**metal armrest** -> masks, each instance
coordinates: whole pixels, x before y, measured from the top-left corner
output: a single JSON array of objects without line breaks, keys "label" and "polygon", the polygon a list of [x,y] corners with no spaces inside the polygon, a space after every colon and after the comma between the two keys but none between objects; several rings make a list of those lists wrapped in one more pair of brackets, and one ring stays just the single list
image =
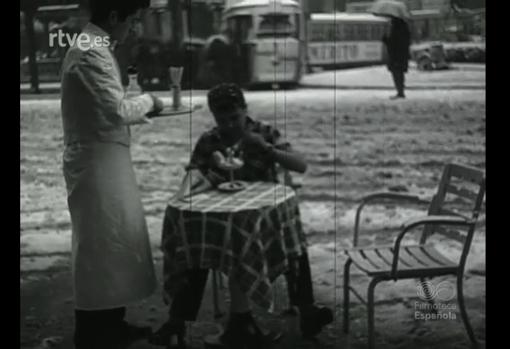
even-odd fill
[{"label": "metal armrest", "polygon": [[411,219],[404,223],[402,229],[409,230],[417,226],[427,224],[448,225],[452,225],[469,226],[475,224],[474,220],[459,216],[447,215],[430,215]]},{"label": "metal armrest", "polygon": [[362,202],[358,207],[356,212],[355,221],[353,242],[353,246],[357,246],[359,228],[359,224],[361,212],[365,205],[374,201],[378,200],[385,201],[383,200],[402,201],[407,201],[412,203],[425,204],[431,203],[427,200],[425,200],[416,195],[398,193],[390,192],[380,192],[378,193],[371,194],[361,198]]},{"label": "metal armrest", "polygon": [[423,200],[418,196],[416,195],[406,194],[391,192],[378,192],[380,193],[376,193],[370,194],[362,198],[362,202],[365,203],[375,200],[379,199],[386,200],[404,200],[417,202],[422,203],[429,203],[429,201]]},{"label": "metal armrest", "polygon": [[404,237],[406,233],[419,226],[429,224],[438,225],[461,226],[465,226],[469,227],[475,225],[475,220],[457,216],[435,215],[430,215],[412,219],[403,224],[402,230],[397,237],[394,244],[393,249],[393,258],[391,275],[396,281],[396,275],[398,263],[399,253],[401,242]]}]

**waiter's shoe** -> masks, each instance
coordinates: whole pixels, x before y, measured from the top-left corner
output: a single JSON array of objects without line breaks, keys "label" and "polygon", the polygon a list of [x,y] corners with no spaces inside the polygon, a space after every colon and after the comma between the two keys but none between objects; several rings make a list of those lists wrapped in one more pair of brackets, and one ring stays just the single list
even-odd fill
[{"label": "waiter's shoe", "polygon": [[[166,322],[153,334],[148,338],[148,342],[153,345],[164,346],[168,348],[177,349],[186,349],[186,344],[184,339],[185,335],[185,322],[171,319]],[[173,343],[175,336],[177,343]]]},{"label": "waiter's shoe", "polygon": [[332,311],[328,308],[324,307],[318,307],[315,305],[308,305],[310,306],[300,307],[300,327],[303,338],[313,338],[316,336],[322,331],[323,327],[333,322],[333,315]]},{"label": "waiter's shoe", "polygon": [[147,326],[137,326],[130,324],[124,321],[120,325],[118,336],[119,340],[120,348],[124,348],[135,342],[140,340],[149,338],[152,334],[152,328]]}]

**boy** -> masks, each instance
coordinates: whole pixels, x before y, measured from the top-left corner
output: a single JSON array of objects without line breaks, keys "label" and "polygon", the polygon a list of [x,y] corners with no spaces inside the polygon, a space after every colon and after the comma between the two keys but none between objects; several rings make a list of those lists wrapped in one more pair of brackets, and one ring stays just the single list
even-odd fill
[{"label": "boy", "polygon": [[[276,165],[288,170],[304,173],[307,167],[301,156],[293,152],[290,144],[282,141],[278,130],[248,117],[247,106],[241,89],[236,84],[220,84],[211,89],[208,95],[208,104],[217,126],[200,137],[193,151],[187,179],[183,182],[178,195],[187,195],[191,191],[196,192],[230,180],[230,173],[218,166],[216,153],[221,152],[223,156],[227,156],[227,147],[234,151],[234,156],[242,158],[244,165],[233,173],[234,180],[278,182]],[[320,308],[314,305],[313,291],[308,257],[305,252],[294,264],[299,265],[298,278],[288,275],[287,282],[295,288],[295,292],[289,292],[290,302],[300,310],[302,335],[306,337],[313,337],[319,333],[322,327],[333,320],[331,311],[326,308]],[[188,272],[188,283],[174,298],[170,312],[170,320],[153,336],[153,344],[168,343],[172,335],[180,332],[181,339],[184,320],[195,321],[207,279],[208,270],[199,269]],[[225,332],[221,339],[222,344],[228,348],[238,348],[249,347],[260,348],[265,339],[252,317],[247,297],[231,278],[229,282],[231,297],[231,316]],[[202,180],[202,185],[193,188],[192,180],[197,183],[196,179]],[[186,303],[186,309],[181,305]]]}]

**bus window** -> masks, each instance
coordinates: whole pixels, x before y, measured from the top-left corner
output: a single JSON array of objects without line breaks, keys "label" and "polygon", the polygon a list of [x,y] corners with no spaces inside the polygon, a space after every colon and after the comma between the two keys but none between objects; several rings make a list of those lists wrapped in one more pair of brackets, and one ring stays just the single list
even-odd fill
[{"label": "bus window", "polygon": [[327,41],[335,41],[335,26],[332,24],[328,24],[327,29]]},{"label": "bus window", "polygon": [[318,24],[314,25],[315,40],[313,41],[326,41],[326,37],[325,26],[322,24]]},{"label": "bus window", "polygon": [[241,16],[237,16],[229,18],[227,22],[227,28],[228,34],[234,41],[239,42],[243,42],[248,40],[251,38],[253,27],[252,16],[246,15]]},{"label": "bus window", "polygon": [[354,31],[353,24],[349,23],[346,23],[344,27],[345,40],[348,41],[353,41],[354,39]]},{"label": "bus window", "polygon": [[293,26],[290,21],[289,15],[283,14],[278,14],[274,15],[273,14],[269,15],[263,15],[259,26],[258,37],[269,36],[289,36],[297,37],[297,28],[293,28]]},{"label": "bus window", "polygon": [[309,37],[310,41],[319,41],[319,37],[318,26],[313,24],[310,24],[309,27]]},{"label": "bus window", "polygon": [[369,24],[360,24],[358,25],[359,35],[359,39],[364,41],[369,40],[369,33],[370,27],[369,29]]},{"label": "bus window", "polygon": [[378,34],[381,32],[380,25],[376,24],[375,24],[371,24],[370,27],[370,36],[369,40],[378,40],[383,36]]},{"label": "bus window", "polygon": [[336,32],[336,40],[340,41],[344,40],[345,36],[344,35],[344,25],[340,23],[335,26]]},{"label": "bus window", "polygon": [[[190,10],[189,8],[190,15],[183,16],[183,21],[186,27],[185,33],[190,33],[192,37],[195,37],[205,39],[212,33],[214,32],[214,16],[212,11],[208,7],[203,4],[198,3],[196,4],[192,4]],[[188,21],[191,21],[188,26]]]},{"label": "bus window", "polygon": [[310,40],[313,41],[322,41],[321,29],[320,26],[314,23],[313,22],[310,26]]},{"label": "bus window", "polygon": [[375,24],[366,24],[366,32],[367,40],[374,40],[375,35],[374,31],[376,26]]},{"label": "bus window", "polygon": [[356,41],[360,39],[359,36],[359,25],[357,24],[353,24],[351,25],[352,29],[351,40],[352,40]]},{"label": "bus window", "polygon": [[301,30],[301,22],[299,13],[294,15],[294,20],[296,31],[296,35],[299,39],[301,36],[300,34]]}]

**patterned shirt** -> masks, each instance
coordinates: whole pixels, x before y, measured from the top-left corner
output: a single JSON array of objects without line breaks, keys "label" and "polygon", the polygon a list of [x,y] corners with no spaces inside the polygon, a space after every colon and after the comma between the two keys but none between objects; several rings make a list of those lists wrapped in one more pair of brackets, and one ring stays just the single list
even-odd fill
[{"label": "patterned shirt", "polygon": [[[203,175],[214,185],[224,182],[229,180],[229,172],[218,167],[213,157],[214,151],[220,151],[226,158],[228,145],[222,137],[217,127],[201,135],[193,151],[189,168],[198,168]],[[241,168],[233,172],[234,179],[248,181],[261,181],[278,182],[275,161],[270,157],[252,146],[243,146],[241,142],[231,147],[234,151],[234,157],[242,157],[244,164]],[[267,143],[273,145],[275,149],[290,151],[291,147],[290,143],[282,141],[280,132],[269,125],[251,119],[247,116],[246,125],[246,131],[261,135]]]}]

